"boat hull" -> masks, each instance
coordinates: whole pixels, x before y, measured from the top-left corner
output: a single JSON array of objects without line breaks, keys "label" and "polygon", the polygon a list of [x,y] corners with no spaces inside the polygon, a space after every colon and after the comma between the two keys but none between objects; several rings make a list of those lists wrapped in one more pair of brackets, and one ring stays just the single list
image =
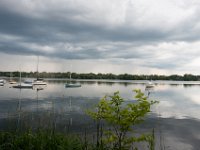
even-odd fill
[{"label": "boat hull", "polygon": [[39,80],[34,81],[32,84],[35,85],[47,85],[47,83],[41,80],[42,81]]},{"label": "boat hull", "polygon": [[9,84],[17,84],[17,82],[15,81],[9,81]]},{"label": "boat hull", "polygon": [[14,88],[25,89],[32,89],[34,87],[32,85],[26,84],[28,85],[22,84],[20,85],[11,86]]},{"label": "boat hull", "polygon": [[41,83],[33,83],[33,85],[47,85],[47,83],[45,82]]}]

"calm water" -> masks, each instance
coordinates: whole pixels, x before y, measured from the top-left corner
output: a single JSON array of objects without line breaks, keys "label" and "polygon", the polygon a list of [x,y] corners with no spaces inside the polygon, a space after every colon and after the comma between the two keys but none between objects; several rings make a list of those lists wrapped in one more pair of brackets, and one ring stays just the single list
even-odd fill
[{"label": "calm water", "polygon": [[18,89],[10,88],[11,85],[7,84],[0,88],[0,130],[23,130],[27,128],[37,129],[38,127],[55,128],[56,130],[64,132],[83,133],[85,130],[92,133],[94,130],[94,122],[84,113],[87,109],[92,108],[98,103],[99,99],[105,95],[110,95],[116,91],[120,91],[122,97],[126,99],[127,103],[134,100],[134,94],[131,90],[138,88],[142,90],[146,95],[150,93],[149,97],[160,102],[152,108],[152,112],[147,119],[145,124],[141,125],[139,130],[144,131],[148,131],[153,128],[155,128],[156,136],[157,149],[174,150],[196,150],[200,149],[200,82],[177,82],[157,81],[155,87],[149,91],[145,90],[145,81],[94,81],[96,80],[88,81],[77,81],[81,83],[82,87],[78,88],[65,88],[64,85],[67,81],[59,80],[48,80],[48,85],[43,90],[29,89]]}]

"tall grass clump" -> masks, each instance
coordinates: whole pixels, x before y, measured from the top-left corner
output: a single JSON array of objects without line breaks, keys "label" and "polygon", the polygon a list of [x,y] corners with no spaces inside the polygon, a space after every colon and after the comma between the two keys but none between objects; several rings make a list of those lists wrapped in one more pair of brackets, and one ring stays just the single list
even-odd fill
[{"label": "tall grass clump", "polygon": [[35,132],[27,131],[22,133],[12,132],[0,132],[0,150],[80,150],[84,148],[84,145],[80,139],[80,138],[73,136],[68,136],[63,134],[57,133],[52,133],[48,131],[41,131],[43,130]]}]

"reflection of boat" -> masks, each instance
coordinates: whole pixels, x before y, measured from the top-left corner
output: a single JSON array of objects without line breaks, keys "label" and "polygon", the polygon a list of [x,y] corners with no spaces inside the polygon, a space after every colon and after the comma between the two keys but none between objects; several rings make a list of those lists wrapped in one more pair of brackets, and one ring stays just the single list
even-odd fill
[{"label": "reflection of boat", "polygon": [[150,92],[151,94],[154,90],[154,86],[156,85],[152,84],[154,85],[150,84],[147,84],[149,85],[145,87],[145,91],[147,91],[147,96],[148,98],[150,96]]},{"label": "reflection of boat", "polygon": [[81,84],[73,83],[66,83],[65,86],[66,88],[70,88],[81,87]]},{"label": "reflection of boat", "polygon": [[38,91],[43,90],[45,90],[43,89],[47,86],[45,85],[35,85],[34,84],[33,89]]},{"label": "reflection of boat", "polygon": [[21,90],[20,88],[20,93],[18,103],[17,113],[18,113],[17,123],[16,126],[17,130],[19,130],[21,126],[21,112],[22,114],[21,107]]}]

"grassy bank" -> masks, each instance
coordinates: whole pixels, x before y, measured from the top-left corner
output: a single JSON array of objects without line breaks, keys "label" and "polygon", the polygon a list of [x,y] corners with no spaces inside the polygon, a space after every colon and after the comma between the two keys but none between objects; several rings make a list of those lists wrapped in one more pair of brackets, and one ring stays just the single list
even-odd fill
[{"label": "grassy bank", "polygon": [[[35,132],[27,131],[22,133],[14,132],[0,132],[0,149],[3,150],[77,150],[86,149],[87,146],[89,149],[89,146],[79,138],[76,136],[69,135],[65,135],[60,133],[54,133],[50,131],[45,131],[43,130]],[[92,148],[92,147],[90,148],[91,150]]]}]

